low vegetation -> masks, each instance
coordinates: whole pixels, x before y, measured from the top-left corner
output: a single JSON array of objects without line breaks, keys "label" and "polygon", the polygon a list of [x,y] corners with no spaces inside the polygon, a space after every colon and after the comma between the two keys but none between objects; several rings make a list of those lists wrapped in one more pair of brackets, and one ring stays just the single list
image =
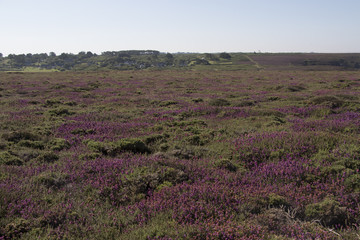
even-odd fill
[{"label": "low vegetation", "polygon": [[[195,61],[191,69],[107,71],[14,73],[0,72],[0,239],[238,239],[358,239],[360,232],[360,71],[324,71],[278,70],[250,68],[235,71],[228,62],[246,62],[240,55],[228,54],[205,55],[202,61]],[[84,59],[100,61],[120,60],[119,53],[108,53],[97,56],[86,53]],[[177,56],[157,54],[158,61],[180,61]],[[72,60],[64,55],[62,60],[69,63],[70,69],[75,70],[78,66],[70,64]],[[251,57],[260,64],[265,58],[252,53]],[[149,52],[138,57],[155,58],[156,53]],[[132,59],[132,54],[120,58]],[[211,65],[199,64],[205,60]],[[308,62],[306,68],[316,64]]]}]

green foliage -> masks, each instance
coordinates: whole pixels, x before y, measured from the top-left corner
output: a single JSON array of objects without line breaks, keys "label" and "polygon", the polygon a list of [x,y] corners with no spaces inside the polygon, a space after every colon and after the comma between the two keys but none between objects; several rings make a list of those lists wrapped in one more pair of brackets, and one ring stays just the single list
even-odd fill
[{"label": "green foliage", "polygon": [[215,162],[215,166],[218,168],[225,169],[231,172],[236,172],[238,170],[239,166],[231,161],[232,160],[226,159],[221,159]]},{"label": "green foliage", "polygon": [[90,150],[96,151],[101,153],[106,154],[108,153],[108,148],[107,144],[103,143],[105,142],[100,142],[92,140],[90,140],[86,142],[87,146]]},{"label": "green foliage", "polygon": [[321,172],[322,176],[326,177],[330,175],[336,176],[337,175],[341,173],[343,173],[344,170],[346,170],[346,167],[340,164],[333,164],[333,165],[326,167],[321,168]]},{"label": "green foliage", "polygon": [[152,144],[160,141],[165,139],[169,137],[169,135],[167,134],[155,134],[145,137],[144,142],[146,144]]},{"label": "green foliage", "polygon": [[47,99],[44,104],[44,107],[51,107],[56,106],[62,103],[61,102],[61,101],[57,99]]},{"label": "green foliage", "polygon": [[55,153],[51,151],[48,151],[41,153],[37,158],[36,160],[40,162],[47,163],[52,163],[58,160],[59,158],[59,156]]},{"label": "green foliage", "polygon": [[173,186],[172,182],[168,181],[165,181],[156,187],[156,191],[159,191],[163,189],[164,188],[172,187]]},{"label": "green foliage", "polygon": [[269,201],[268,202],[271,207],[285,207],[289,206],[289,204],[284,197],[274,193],[270,193],[268,197],[269,199]]},{"label": "green foliage", "polygon": [[22,140],[18,142],[18,145],[21,146],[30,148],[39,149],[44,149],[45,145],[42,141],[36,141],[26,140]]},{"label": "green foliage", "polygon": [[333,96],[318,96],[311,99],[311,103],[317,105],[323,105],[327,106],[331,108],[336,108],[340,107],[345,103],[342,100],[337,97]]},{"label": "green foliage", "polygon": [[0,150],[5,150],[7,147],[7,145],[4,141],[3,143],[0,139]]},{"label": "green foliage", "polygon": [[23,161],[19,158],[16,156],[12,154],[7,151],[2,151],[4,152],[0,152],[0,165],[8,165],[19,166],[23,164]]},{"label": "green foliage", "polygon": [[130,151],[134,153],[149,153],[150,151],[148,147],[146,146],[144,142],[139,139],[121,139],[113,144],[114,148],[115,151],[118,152],[126,151]]},{"label": "green foliage", "polygon": [[45,186],[48,188],[52,188],[56,189],[61,187],[65,185],[66,184],[68,179],[68,175],[64,174],[60,172],[44,172],[34,177],[34,182]]},{"label": "green foliage", "polygon": [[66,116],[74,114],[73,112],[69,111],[69,109],[61,107],[57,107],[59,108],[52,109],[47,112],[51,115],[49,116]]},{"label": "green foliage", "polygon": [[338,224],[344,224],[344,223],[347,218],[346,208],[340,206],[340,203],[330,198],[325,198],[324,200],[318,203],[316,203],[310,204],[305,207],[305,214],[306,218],[310,220],[311,219],[320,220],[324,225],[328,226],[332,226]]},{"label": "green foliage", "polygon": [[306,89],[304,86],[298,85],[291,85],[293,86],[288,86],[287,88],[289,91],[294,92],[302,91]]},{"label": "green foliage", "polygon": [[209,101],[209,105],[214,106],[229,106],[230,104],[230,102],[228,100],[220,98],[215,98],[217,99],[212,99]]},{"label": "green foliage", "polygon": [[19,141],[24,140],[35,141],[40,139],[40,137],[30,132],[26,131],[14,131],[12,132],[3,134],[2,137],[4,139],[7,141],[18,143]]},{"label": "green foliage", "polygon": [[22,218],[16,218],[10,223],[5,226],[3,230],[5,239],[15,239],[19,237],[23,234],[27,232],[31,229],[31,225],[30,221],[27,220]]},{"label": "green foliage", "polygon": [[83,153],[85,154],[80,154],[79,157],[80,160],[93,160],[101,156],[101,154],[97,153]]},{"label": "green foliage", "polygon": [[80,135],[84,136],[82,135],[94,134],[95,132],[95,130],[91,129],[84,129],[79,128],[72,130],[71,133],[76,135]]},{"label": "green foliage", "polygon": [[49,143],[50,149],[54,151],[60,151],[64,149],[68,149],[70,147],[70,143],[65,139],[61,138],[56,138],[52,140]]},{"label": "green foliage", "polygon": [[225,59],[229,60],[230,58],[231,60],[231,55],[225,52],[221,53],[220,53],[219,57]]},{"label": "green foliage", "polygon": [[354,174],[346,178],[344,184],[346,187],[348,191],[356,193],[360,193],[360,174],[358,173],[356,174]]},{"label": "green foliage", "polygon": [[93,140],[87,141],[87,145],[89,149],[99,152],[105,155],[109,155],[114,156],[119,153],[127,151],[135,153],[150,153],[150,150],[143,141],[139,139],[134,138],[132,139],[122,139],[115,142],[109,142],[109,143],[94,141]]},{"label": "green foliage", "polygon": [[173,100],[168,100],[170,101],[166,101],[160,102],[159,106],[162,107],[171,106],[169,105],[174,105],[178,104],[178,102]]}]

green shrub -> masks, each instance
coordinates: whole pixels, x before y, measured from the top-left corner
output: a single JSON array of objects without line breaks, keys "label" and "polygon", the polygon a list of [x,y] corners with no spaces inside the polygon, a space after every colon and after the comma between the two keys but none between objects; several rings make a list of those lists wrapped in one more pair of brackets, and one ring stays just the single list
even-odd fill
[{"label": "green shrub", "polygon": [[337,97],[333,96],[318,96],[311,99],[311,103],[315,104],[316,105],[323,105],[328,106],[332,108],[336,108],[341,107],[344,103],[345,102]]},{"label": "green shrub", "polygon": [[241,107],[254,106],[255,104],[255,102],[251,100],[244,100],[234,105],[237,107]]},{"label": "green shrub", "polygon": [[166,151],[170,148],[169,144],[165,143],[164,143],[159,146],[160,150],[161,151],[165,152]]},{"label": "green shrub", "polygon": [[169,135],[163,134],[156,134],[148,136],[144,139],[145,144],[151,144],[161,140],[167,137],[169,137]]},{"label": "green shrub", "polygon": [[134,153],[149,153],[150,151],[148,147],[146,146],[144,142],[139,139],[121,139],[113,144],[115,147],[115,151],[117,152],[126,151],[130,151]]},{"label": "green shrub", "polygon": [[332,226],[338,224],[344,224],[345,221],[347,217],[346,208],[344,207],[340,207],[340,203],[330,198],[325,198],[324,200],[318,203],[310,204],[305,207],[305,215],[308,220],[320,220],[324,225],[328,226]]},{"label": "green shrub", "polygon": [[49,144],[51,150],[56,151],[60,151],[64,149],[66,149],[70,147],[70,143],[65,139],[61,138],[56,138],[52,140],[51,140]]},{"label": "green shrub", "polygon": [[13,142],[17,143],[22,140],[26,140],[35,141],[40,139],[40,137],[30,132],[26,131],[14,131],[12,132],[3,134],[2,137],[4,139],[7,141]]},{"label": "green shrub", "polygon": [[289,206],[289,204],[284,197],[281,196],[274,193],[270,193],[268,197],[269,199],[269,205],[272,207],[280,207],[285,206],[283,207]]},{"label": "green shrub", "polygon": [[7,146],[8,145],[4,142],[0,141],[0,150],[5,150]]},{"label": "green shrub", "polygon": [[51,115],[49,116],[65,116],[75,114],[67,109],[67,108],[60,107],[58,108],[52,109],[47,112]]},{"label": "green shrub", "polygon": [[215,162],[215,167],[228,170],[228,171],[235,172],[238,170],[238,165],[235,164],[228,159],[222,159]]},{"label": "green shrub", "polygon": [[197,99],[193,99],[191,100],[195,103],[198,103],[203,102],[203,99],[201,98],[195,98]]},{"label": "green shrub", "polygon": [[32,148],[37,149],[44,149],[45,145],[42,141],[36,141],[26,140],[22,140],[18,142],[18,145],[24,147]]},{"label": "green shrub", "polygon": [[194,145],[204,145],[202,140],[200,136],[201,135],[196,135],[198,134],[194,135],[193,135],[186,138],[186,140],[189,144]]},{"label": "green shrub", "polygon": [[8,224],[4,227],[4,231],[5,235],[4,234],[5,239],[14,239],[18,238],[23,234],[27,232],[31,229],[31,226],[30,221],[26,220],[22,218],[17,218],[12,221],[12,222]]},{"label": "green shrub", "polygon": [[100,152],[105,155],[109,155],[114,156],[119,153],[123,152],[128,151],[135,153],[150,153],[150,151],[143,141],[142,140],[133,138],[135,139],[122,139],[118,141],[114,142],[107,143],[90,140],[87,143],[88,148],[95,151]]},{"label": "green shrub", "polygon": [[170,101],[164,101],[159,104],[160,107],[171,106],[169,105],[174,105],[178,104],[178,102],[173,100],[168,100]]},{"label": "green shrub", "polygon": [[2,151],[4,152],[0,152],[0,164],[3,165],[8,165],[19,166],[23,164],[23,161],[19,158],[16,156],[11,154],[7,151]]},{"label": "green shrub", "polygon": [[217,99],[212,99],[209,101],[209,105],[212,106],[229,106],[230,104],[230,102],[228,100],[220,98],[215,98]]},{"label": "green shrub", "polygon": [[158,191],[163,190],[161,189],[171,187],[174,185],[169,181],[164,181],[163,183],[157,186],[155,190]]},{"label": "green shrub", "polygon": [[105,154],[107,154],[108,150],[108,149],[107,145],[103,142],[93,141],[95,140],[89,140],[87,143],[87,147],[91,150],[99,152]]},{"label": "green shrub", "polygon": [[56,153],[50,151],[48,152],[44,152],[40,154],[41,155],[37,157],[37,160],[41,162],[47,163],[51,163],[56,161],[60,158],[59,157]]},{"label": "green shrub", "polygon": [[359,193],[360,191],[360,174],[356,173],[358,174],[354,174],[346,178],[345,182],[344,183],[348,191],[352,192],[356,192]]},{"label": "green shrub", "polygon": [[335,164],[330,166],[324,167],[323,167],[320,169],[322,176],[326,177],[330,175],[336,175],[343,172],[346,169],[344,165],[339,164]]},{"label": "green shrub", "polygon": [[57,99],[47,99],[44,104],[44,107],[53,107],[53,106],[61,104],[61,103],[62,102]]},{"label": "green shrub", "polygon": [[87,153],[83,154],[80,154],[79,157],[80,160],[93,160],[101,156],[101,154],[97,153]]},{"label": "green shrub", "polygon": [[65,174],[57,172],[44,172],[34,177],[34,182],[37,183],[41,184],[49,188],[59,188],[63,186],[67,183],[67,178],[69,177]]},{"label": "green shrub", "polygon": [[301,91],[307,89],[303,86],[299,85],[291,85],[293,86],[288,86],[287,89],[292,92],[296,92]]}]

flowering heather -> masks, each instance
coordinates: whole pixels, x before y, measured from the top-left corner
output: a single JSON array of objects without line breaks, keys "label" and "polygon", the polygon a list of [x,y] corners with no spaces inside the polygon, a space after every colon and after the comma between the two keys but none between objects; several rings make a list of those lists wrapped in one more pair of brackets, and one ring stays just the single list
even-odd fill
[{"label": "flowering heather", "polygon": [[235,239],[358,239],[360,231],[360,73],[353,71],[310,71],[270,70],[256,71],[144,70],[136,71],[26,73],[20,74],[0,73],[0,84],[0,239]]}]

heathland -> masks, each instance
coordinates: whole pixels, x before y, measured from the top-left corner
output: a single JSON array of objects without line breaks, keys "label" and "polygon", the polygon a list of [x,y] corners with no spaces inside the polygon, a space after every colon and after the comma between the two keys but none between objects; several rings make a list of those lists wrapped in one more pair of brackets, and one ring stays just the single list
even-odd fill
[{"label": "heathland", "polygon": [[[88,55],[88,60],[98,58],[98,62],[88,63],[83,62],[65,67],[53,65],[26,65],[26,61],[17,65],[12,55],[2,59],[4,73],[0,73],[0,239],[263,239],[358,239],[360,232],[360,74],[357,54],[175,54],[145,53],[137,57],[149,61],[148,65],[138,65],[128,60],[101,66],[100,56]],[[56,72],[33,72],[40,70],[60,70]],[[118,55],[107,59],[121,59]]]}]

